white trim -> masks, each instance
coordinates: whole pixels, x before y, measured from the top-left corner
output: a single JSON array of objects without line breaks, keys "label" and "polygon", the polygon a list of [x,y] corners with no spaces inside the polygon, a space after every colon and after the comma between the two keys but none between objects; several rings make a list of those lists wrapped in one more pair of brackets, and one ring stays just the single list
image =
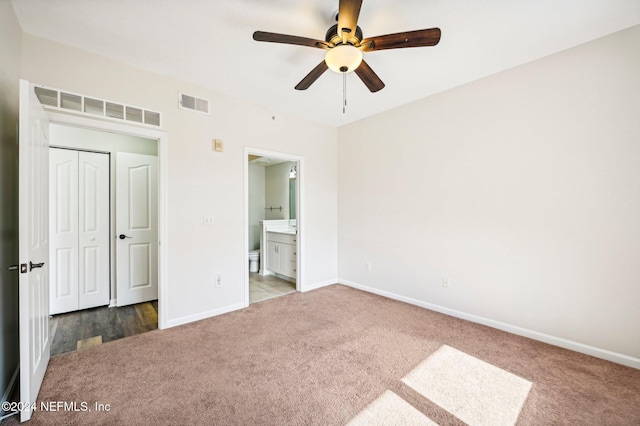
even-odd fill
[{"label": "white trim", "polygon": [[168,134],[160,130],[136,126],[131,124],[107,121],[94,118],[74,115],[48,110],[49,117],[51,123],[105,131],[142,137],[157,140],[158,148],[158,245],[158,329],[164,329],[168,327],[167,313],[169,300],[168,296],[167,281],[168,226],[167,221],[168,199]]},{"label": "white trim", "polygon": [[347,280],[340,279],[339,283],[350,287],[396,300],[414,305],[451,316],[487,326],[521,336],[599,358],[634,368],[640,369],[640,359],[573,341],[520,327],[448,308],[390,292],[366,286]]},{"label": "white trim", "polygon": [[114,299],[110,299],[110,302],[108,306],[109,308],[116,307],[117,305],[117,299],[113,298]]},{"label": "white trim", "polygon": [[186,324],[201,320],[220,315],[245,308],[244,303],[239,303],[231,305],[225,307],[213,309],[195,314],[185,316],[167,321],[166,327],[164,328],[169,328]]},{"label": "white trim", "polygon": [[304,196],[304,177],[305,169],[303,156],[251,147],[245,145],[243,158],[244,164],[244,249],[242,254],[243,258],[242,263],[244,266],[244,307],[249,307],[249,273],[247,265],[247,258],[249,250],[249,181],[248,177],[249,169],[249,155],[257,155],[282,159],[288,161],[293,161],[297,162],[297,192],[296,197],[297,211],[296,216],[297,238],[297,261],[296,290],[301,291],[306,287],[304,281],[303,271],[305,271],[304,240],[305,213],[304,208],[305,203]]}]

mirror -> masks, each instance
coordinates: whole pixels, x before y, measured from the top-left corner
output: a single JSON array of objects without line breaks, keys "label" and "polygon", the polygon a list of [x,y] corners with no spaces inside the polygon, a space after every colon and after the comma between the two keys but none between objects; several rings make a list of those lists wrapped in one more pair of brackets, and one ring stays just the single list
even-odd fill
[{"label": "mirror", "polygon": [[296,219],[296,199],[297,177],[290,177],[289,180],[289,220]]}]

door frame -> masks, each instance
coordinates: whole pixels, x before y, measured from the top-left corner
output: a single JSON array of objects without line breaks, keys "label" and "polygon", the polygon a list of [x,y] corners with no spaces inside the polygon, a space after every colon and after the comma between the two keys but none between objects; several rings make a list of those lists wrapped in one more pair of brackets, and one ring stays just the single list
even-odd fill
[{"label": "door frame", "polygon": [[[244,307],[249,307],[249,271],[248,264],[249,242],[249,155],[255,155],[276,158],[297,163],[296,206],[297,247],[296,290],[301,292],[305,288],[303,271],[305,270],[304,243],[304,226],[305,222],[304,209],[305,202],[304,197],[304,157],[298,155],[247,146],[245,146],[243,158],[244,164],[244,248],[242,265],[244,265]],[[261,262],[265,260],[260,259]]]},{"label": "door frame", "polygon": [[45,109],[51,124],[64,125],[140,137],[156,140],[158,145],[158,330],[167,328],[168,297],[166,284],[167,280],[168,236],[167,220],[168,216],[168,183],[168,134],[164,131],[120,123],[62,113]]}]

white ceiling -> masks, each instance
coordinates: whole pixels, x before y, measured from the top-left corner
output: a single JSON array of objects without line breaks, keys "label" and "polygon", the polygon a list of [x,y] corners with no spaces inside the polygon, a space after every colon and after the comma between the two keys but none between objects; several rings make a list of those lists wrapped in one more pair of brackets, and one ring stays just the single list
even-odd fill
[{"label": "white ceiling", "polygon": [[400,49],[365,53],[365,59],[387,86],[382,91],[371,94],[354,73],[347,76],[347,113],[342,113],[342,77],[328,70],[307,91],[295,91],[294,86],[325,57],[322,49],[252,41],[253,31],[260,30],[323,39],[326,31],[334,22],[339,0],[100,0],[13,0],[15,10],[24,32],[67,44],[158,73],[172,76],[227,94],[269,107],[275,113],[283,111],[334,126],[345,124],[612,33],[640,23],[640,0],[364,0],[358,23],[366,37],[417,29],[439,27],[442,31],[441,43],[434,47]]}]

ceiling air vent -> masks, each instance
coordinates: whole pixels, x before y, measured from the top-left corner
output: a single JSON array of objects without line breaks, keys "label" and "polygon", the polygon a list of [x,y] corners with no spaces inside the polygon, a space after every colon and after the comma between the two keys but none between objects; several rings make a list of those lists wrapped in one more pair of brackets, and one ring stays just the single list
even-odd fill
[{"label": "ceiling air vent", "polygon": [[[161,127],[161,113],[134,106],[121,104],[79,94],[72,93],[52,88],[47,88],[40,86],[34,86],[35,93],[43,107],[59,111],[102,118],[114,121],[125,121],[158,128]],[[193,109],[208,113],[208,101],[191,97],[193,100]],[[203,111],[201,101],[206,103]]]},{"label": "ceiling air vent", "polygon": [[206,114],[210,114],[209,107],[209,100],[199,98],[189,95],[183,93],[179,93],[179,107],[182,109],[192,110],[198,112]]}]

